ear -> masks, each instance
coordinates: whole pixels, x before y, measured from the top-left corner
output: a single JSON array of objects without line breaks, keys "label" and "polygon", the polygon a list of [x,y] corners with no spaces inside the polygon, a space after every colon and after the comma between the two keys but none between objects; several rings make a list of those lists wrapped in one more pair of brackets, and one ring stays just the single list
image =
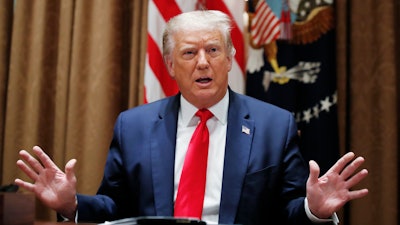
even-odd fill
[{"label": "ear", "polygon": [[231,71],[232,67],[232,62],[233,56],[228,56],[227,59],[228,63],[227,64],[227,70],[228,72]]},{"label": "ear", "polygon": [[171,76],[172,79],[174,79],[175,75],[173,66],[173,62],[172,57],[168,55],[169,56],[166,56],[164,57],[164,61],[165,63],[170,76]]}]

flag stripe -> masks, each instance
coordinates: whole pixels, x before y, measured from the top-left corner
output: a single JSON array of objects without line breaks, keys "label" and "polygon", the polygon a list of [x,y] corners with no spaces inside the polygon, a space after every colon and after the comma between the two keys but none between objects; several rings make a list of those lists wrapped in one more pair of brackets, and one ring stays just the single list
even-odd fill
[{"label": "flag stripe", "polygon": [[[148,55],[146,55],[146,68],[145,68],[147,72],[145,78],[144,76],[145,81],[144,92],[144,103],[152,102],[164,97],[165,97],[165,95],[162,89],[162,87],[159,81],[151,69],[149,68]],[[146,87],[150,87],[148,92]]]},{"label": "flag stripe", "polygon": [[255,13],[252,20],[251,29],[250,35],[251,34],[253,42],[258,45],[268,44],[274,40],[278,39],[280,35],[280,21],[273,12],[264,0],[262,0],[257,3]]},{"label": "flag stripe", "polygon": [[160,12],[163,17],[165,21],[167,21],[176,15],[181,13],[181,11],[179,7],[175,1],[173,0],[153,0],[154,4],[156,5],[158,9],[163,9],[165,10],[160,10]]},{"label": "flag stripe", "polygon": [[148,36],[148,51],[150,68],[151,68],[155,75],[162,85],[162,88],[165,94],[168,96],[176,94],[178,90],[176,83],[170,76],[166,67],[164,66],[159,66],[164,64],[162,54],[159,50],[159,49],[153,38],[149,35]]},{"label": "flag stripe", "polygon": [[276,25],[277,24],[273,24],[273,14],[271,13],[263,13],[260,18],[259,17],[257,21],[256,19],[254,26],[251,27],[253,27],[253,31],[252,33],[255,39],[261,42],[266,37],[268,37],[273,29]]}]

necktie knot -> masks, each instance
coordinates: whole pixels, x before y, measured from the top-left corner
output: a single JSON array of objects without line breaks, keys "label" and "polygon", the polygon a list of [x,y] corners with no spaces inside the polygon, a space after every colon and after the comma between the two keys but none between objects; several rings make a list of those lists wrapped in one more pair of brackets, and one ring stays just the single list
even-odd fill
[{"label": "necktie knot", "polygon": [[207,109],[201,109],[197,111],[195,115],[199,117],[200,117],[200,122],[205,122],[213,116],[213,114]]}]

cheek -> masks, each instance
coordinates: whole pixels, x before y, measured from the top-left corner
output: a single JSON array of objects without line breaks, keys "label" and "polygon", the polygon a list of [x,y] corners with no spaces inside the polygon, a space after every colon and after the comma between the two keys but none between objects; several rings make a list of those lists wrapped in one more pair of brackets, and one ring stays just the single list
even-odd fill
[{"label": "cheek", "polygon": [[219,61],[217,64],[218,71],[216,72],[221,73],[228,73],[231,69],[232,65],[229,60],[225,61]]},{"label": "cheek", "polygon": [[196,64],[192,61],[182,61],[184,62],[176,63],[174,69],[176,77],[177,76],[181,76],[184,80],[185,76],[187,78],[191,76],[195,70],[196,68]]}]

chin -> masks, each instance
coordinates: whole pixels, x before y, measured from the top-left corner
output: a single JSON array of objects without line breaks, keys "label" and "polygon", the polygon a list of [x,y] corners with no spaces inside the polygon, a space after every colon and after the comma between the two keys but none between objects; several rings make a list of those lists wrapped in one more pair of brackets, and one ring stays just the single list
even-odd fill
[{"label": "chin", "polygon": [[202,108],[208,108],[212,106],[218,102],[219,101],[220,101],[223,96],[218,96],[216,92],[214,91],[202,91],[200,92],[199,92],[195,95],[197,100],[202,106]]}]

